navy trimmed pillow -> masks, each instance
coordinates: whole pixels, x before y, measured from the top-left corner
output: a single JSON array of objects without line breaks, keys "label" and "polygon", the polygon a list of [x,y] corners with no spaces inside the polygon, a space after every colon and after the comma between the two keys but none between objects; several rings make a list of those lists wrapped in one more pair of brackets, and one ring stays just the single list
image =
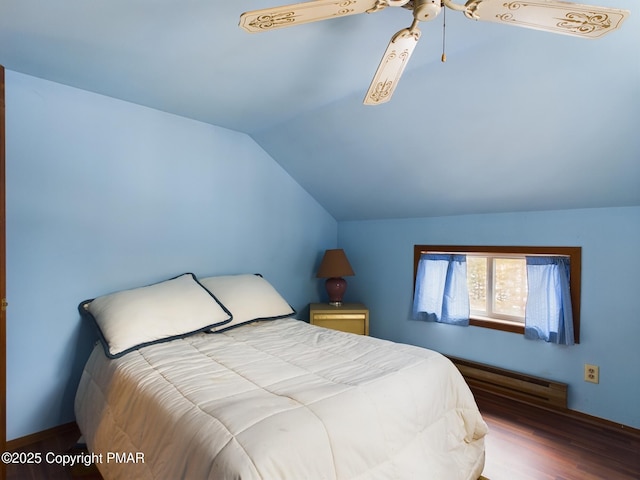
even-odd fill
[{"label": "navy trimmed pillow", "polygon": [[80,313],[93,319],[97,326],[106,355],[111,358],[116,358],[141,347],[188,336],[221,325],[231,322],[233,317],[227,308],[189,272],[174,278],[148,286],[118,292],[82,302],[79,306]]},{"label": "navy trimmed pillow", "polygon": [[268,281],[258,274],[242,274],[238,275],[218,276],[199,279],[203,286],[219,299],[232,314],[233,318],[231,322],[213,327],[210,332],[218,332],[244,324],[260,320],[271,320],[288,317],[295,315],[295,311]]}]

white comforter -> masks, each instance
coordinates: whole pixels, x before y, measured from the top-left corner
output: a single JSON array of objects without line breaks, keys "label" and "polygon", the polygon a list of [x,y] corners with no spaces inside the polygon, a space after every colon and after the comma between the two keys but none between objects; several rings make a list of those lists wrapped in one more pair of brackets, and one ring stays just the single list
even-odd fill
[{"label": "white comforter", "polygon": [[373,479],[476,480],[484,465],[484,436],[487,431],[470,391],[455,367],[443,356],[430,350],[324,329],[291,319],[250,324],[223,333],[198,335],[144,348],[110,361],[97,345],[86,365],[78,390],[75,405],[77,420],[91,452],[104,455],[97,465],[106,479],[295,479]]}]

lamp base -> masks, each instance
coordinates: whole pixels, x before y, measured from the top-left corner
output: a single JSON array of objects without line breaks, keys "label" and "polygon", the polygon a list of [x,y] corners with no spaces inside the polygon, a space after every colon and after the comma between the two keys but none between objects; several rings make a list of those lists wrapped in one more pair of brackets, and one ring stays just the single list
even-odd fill
[{"label": "lamp base", "polygon": [[340,277],[331,277],[326,280],[325,285],[329,298],[329,304],[333,306],[340,306],[345,292],[346,292],[347,284],[346,280]]}]

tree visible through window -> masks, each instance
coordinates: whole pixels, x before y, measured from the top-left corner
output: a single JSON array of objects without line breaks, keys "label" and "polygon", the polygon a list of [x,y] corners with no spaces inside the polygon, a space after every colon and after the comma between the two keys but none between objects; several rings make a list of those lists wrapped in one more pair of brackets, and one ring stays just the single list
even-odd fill
[{"label": "tree visible through window", "polygon": [[492,255],[467,255],[467,281],[469,293],[471,315],[510,320],[520,322],[524,322],[527,293],[526,262],[524,256],[510,257],[506,258]]}]

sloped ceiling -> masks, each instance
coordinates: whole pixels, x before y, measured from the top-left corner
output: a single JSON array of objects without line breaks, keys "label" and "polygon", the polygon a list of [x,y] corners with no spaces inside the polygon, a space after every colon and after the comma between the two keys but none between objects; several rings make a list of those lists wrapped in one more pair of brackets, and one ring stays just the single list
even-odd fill
[{"label": "sloped ceiling", "polygon": [[467,20],[460,12],[446,12],[446,63],[440,63],[443,40],[443,17],[420,25],[423,35],[391,102],[376,107],[362,106],[362,99],[391,35],[412,23],[410,11],[398,8],[257,34],[247,34],[237,26],[241,12],[282,4],[272,0],[1,0],[0,5],[0,63],[8,69],[118,98],[249,134],[338,220],[392,218],[513,211],[640,205],[640,9],[636,0],[599,0],[593,3],[632,11],[620,30],[595,41]]}]

